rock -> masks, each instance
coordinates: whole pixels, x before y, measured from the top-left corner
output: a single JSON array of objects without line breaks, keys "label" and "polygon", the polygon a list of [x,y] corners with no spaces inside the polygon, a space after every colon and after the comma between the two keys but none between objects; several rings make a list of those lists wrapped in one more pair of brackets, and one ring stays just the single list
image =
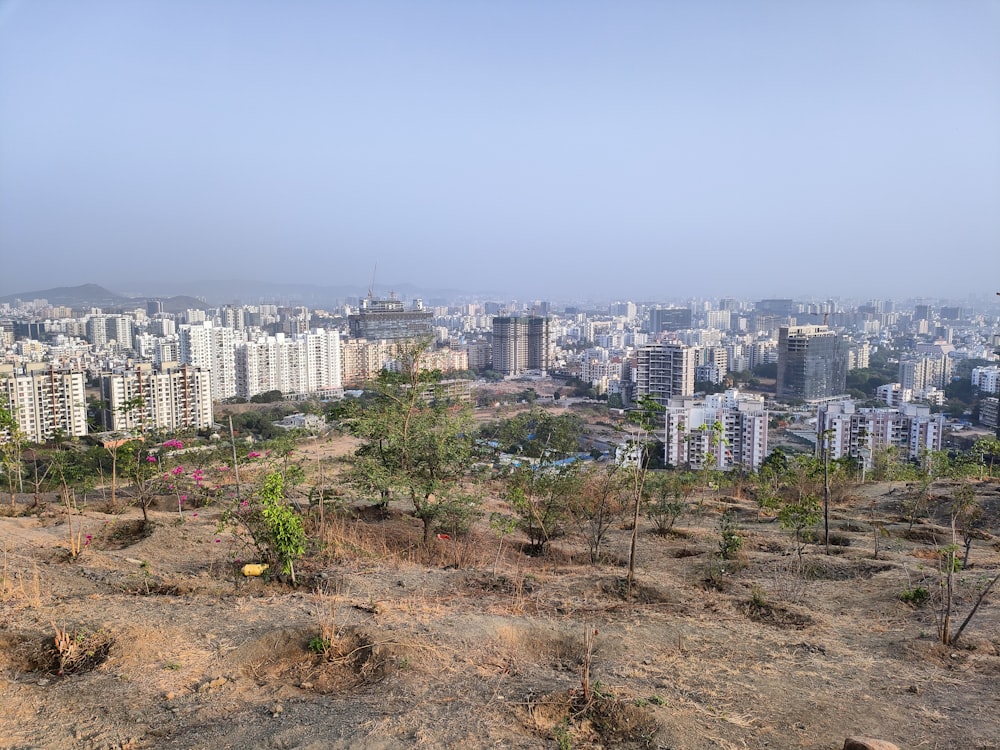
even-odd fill
[{"label": "rock", "polygon": [[865,737],[847,737],[845,741],[843,750],[899,750],[898,746],[887,741]]},{"label": "rock", "polygon": [[173,692],[168,692],[165,696],[165,700],[167,701],[171,701],[175,699],[177,695]]}]

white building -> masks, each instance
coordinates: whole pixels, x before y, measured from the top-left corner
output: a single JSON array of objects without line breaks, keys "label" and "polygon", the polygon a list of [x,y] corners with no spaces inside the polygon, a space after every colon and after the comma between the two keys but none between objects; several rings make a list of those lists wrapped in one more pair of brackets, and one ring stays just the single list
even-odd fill
[{"label": "white building", "polygon": [[101,397],[105,405],[102,415],[104,429],[122,432],[140,432],[157,429],[174,430],[189,428],[199,429],[211,426],[213,422],[210,371],[186,365],[156,371],[148,364],[140,364],[126,370],[101,375]]},{"label": "white building", "polygon": [[236,349],[236,395],[247,399],[264,392],[278,390],[285,395],[304,396],[308,395],[333,396],[342,393],[343,373],[340,334],[335,330],[316,329],[310,332],[287,337],[283,334],[264,336],[238,345]]},{"label": "white building", "polygon": [[41,443],[60,435],[78,437],[87,435],[87,410],[85,398],[85,377],[82,371],[60,371],[48,364],[38,363],[19,371],[10,365],[0,365],[0,404],[5,404],[18,424],[19,430],[31,442]]},{"label": "white building", "polygon": [[212,401],[220,401],[236,396],[235,332],[232,328],[215,326],[210,322],[202,321],[197,323],[186,324],[179,327],[179,346],[180,362],[212,372]]},{"label": "white building", "polygon": [[870,467],[873,452],[892,447],[898,449],[908,458],[919,459],[925,451],[937,451],[941,449],[945,418],[943,414],[931,414],[929,406],[904,402],[897,408],[857,408],[854,400],[845,400],[819,405],[817,416],[817,437],[821,444],[828,430],[830,457],[835,459],[849,457],[860,460]]},{"label": "white building", "polygon": [[988,394],[993,394],[1000,393],[1000,366],[994,365],[990,366],[973,368],[971,372],[971,377],[972,385],[983,393]]},{"label": "white building", "polygon": [[665,408],[664,457],[666,463],[678,467],[703,468],[710,460],[712,468],[725,471],[738,467],[757,470],[767,455],[767,429],[768,417],[763,396],[742,394],[736,389],[728,389],[725,393],[707,396],[702,403],[690,399],[672,399]]}]

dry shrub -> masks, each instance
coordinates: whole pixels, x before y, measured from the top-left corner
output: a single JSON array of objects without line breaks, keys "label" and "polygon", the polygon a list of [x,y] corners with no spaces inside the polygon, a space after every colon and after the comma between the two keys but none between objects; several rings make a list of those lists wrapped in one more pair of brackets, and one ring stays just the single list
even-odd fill
[{"label": "dry shrub", "polygon": [[831,557],[824,556],[810,559],[802,565],[801,573],[804,577],[815,580],[828,580],[839,581],[857,579],[868,579],[879,573],[894,569],[892,565],[869,561],[853,560],[843,560]]},{"label": "dry shrub", "polygon": [[776,627],[800,630],[815,624],[814,619],[806,613],[787,608],[781,605],[768,602],[757,596],[742,603],[741,609],[748,618],[759,623]]},{"label": "dry shrub", "polygon": [[652,748],[659,728],[651,709],[637,701],[620,699],[609,693],[596,695],[587,702],[579,690],[568,690],[548,694],[537,699],[529,699],[521,713],[522,723],[531,731],[547,739],[555,740],[560,746],[577,747]]},{"label": "dry shrub", "polygon": [[105,631],[90,631],[86,629],[63,629],[53,623],[54,635],[44,642],[39,654],[36,671],[41,671],[60,676],[83,673],[94,669],[104,663],[114,642],[111,634]]},{"label": "dry shrub", "polygon": [[[631,588],[631,601],[643,604],[667,603],[676,600],[669,589],[662,587],[633,580]],[[628,583],[627,578],[616,578],[608,580],[601,581],[601,591],[617,599],[625,600],[628,596]]]}]

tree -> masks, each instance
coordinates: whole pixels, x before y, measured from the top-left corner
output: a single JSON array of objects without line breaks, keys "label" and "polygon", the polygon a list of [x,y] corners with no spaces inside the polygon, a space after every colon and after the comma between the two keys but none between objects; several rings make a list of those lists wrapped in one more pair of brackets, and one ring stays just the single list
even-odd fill
[{"label": "tree", "polygon": [[658,534],[667,534],[673,527],[679,517],[687,510],[688,500],[694,488],[695,480],[691,474],[672,471],[656,471],[647,477],[644,515],[653,523]]},{"label": "tree", "polygon": [[556,466],[543,461],[538,466],[526,463],[515,468],[507,478],[505,498],[513,511],[518,516],[522,530],[528,535],[531,548],[536,554],[542,553],[551,539],[561,534],[569,515],[570,500],[577,492],[580,482],[580,465]]},{"label": "tree", "polygon": [[422,521],[424,542],[429,543],[436,519],[448,502],[448,493],[452,492],[471,460],[471,414],[467,405],[450,401],[439,389],[440,373],[424,371],[422,363],[429,345],[428,341],[400,345],[396,359],[402,368],[400,373],[383,371],[371,385],[371,396],[341,420],[350,433],[363,440],[357,454],[362,460],[362,468],[356,471],[355,478],[362,477],[387,503],[390,491],[397,488],[409,497],[416,517]]},{"label": "tree", "polygon": [[632,458],[626,462],[626,468],[633,509],[632,528],[630,538],[626,595],[630,600],[633,587],[639,518],[645,483],[650,461],[649,443],[658,421],[659,414],[665,408],[649,395],[640,398],[637,404],[637,408],[629,413],[628,420],[630,427],[628,439],[626,443],[627,455]]},{"label": "tree", "polygon": [[778,519],[782,527],[793,532],[798,560],[801,565],[803,547],[805,542],[804,532],[817,524],[821,517],[821,508],[819,500],[811,495],[806,495],[785,503],[779,512]]},{"label": "tree", "polygon": [[7,479],[11,508],[15,508],[16,494],[18,490],[23,491],[22,458],[25,437],[15,416],[5,404],[0,404],[0,456]]},{"label": "tree", "polygon": [[571,496],[569,505],[571,514],[587,541],[591,564],[597,564],[600,560],[601,547],[607,532],[613,525],[620,522],[626,508],[619,467],[612,463],[607,464],[591,464],[583,470],[580,485],[576,493]]},{"label": "tree", "polygon": [[125,477],[130,482],[134,496],[135,502],[142,510],[144,527],[149,525],[148,510],[152,503],[154,497],[155,481],[159,468],[158,457],[147,450],[139,440],[131,440],[120,447],[120,460]]},{"label": "tree", "polygon": [[579,449],[579,439],[583,432],[583,421],[580,416],[570,413],[558,415],[552,414],[542,409],[534,408],[529,411],[514,416],[505,420],[485,425],[480,430],[480,436],[497,441],[506,452],[530,457],[551,459],[575,454]]},{"label": "tree", "polygon": [[248,499],[236,501],[223,517],[224,524],[233,527],[236,532],[256,550],[261,559],[275,562],[281,566],[282,573],[291,576],[292,584],[296,583],[294,562],[305,552],[306,535],[301,517],[296,514],[285,498],[285,487],[281,472],[273,471],[266,475],[258,491]]}]

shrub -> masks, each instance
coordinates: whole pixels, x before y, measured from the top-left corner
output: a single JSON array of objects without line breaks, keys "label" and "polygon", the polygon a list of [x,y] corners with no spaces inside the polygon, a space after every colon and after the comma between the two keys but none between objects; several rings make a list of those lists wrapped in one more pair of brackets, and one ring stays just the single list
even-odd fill
[{"label": "shrub", "polygon": [[930,592],[925,586],[916,586],[914,587],[905,589],[900,593],[898,598],[903,602],[911,605],[915,607],[921,607],[930,599]]}]

